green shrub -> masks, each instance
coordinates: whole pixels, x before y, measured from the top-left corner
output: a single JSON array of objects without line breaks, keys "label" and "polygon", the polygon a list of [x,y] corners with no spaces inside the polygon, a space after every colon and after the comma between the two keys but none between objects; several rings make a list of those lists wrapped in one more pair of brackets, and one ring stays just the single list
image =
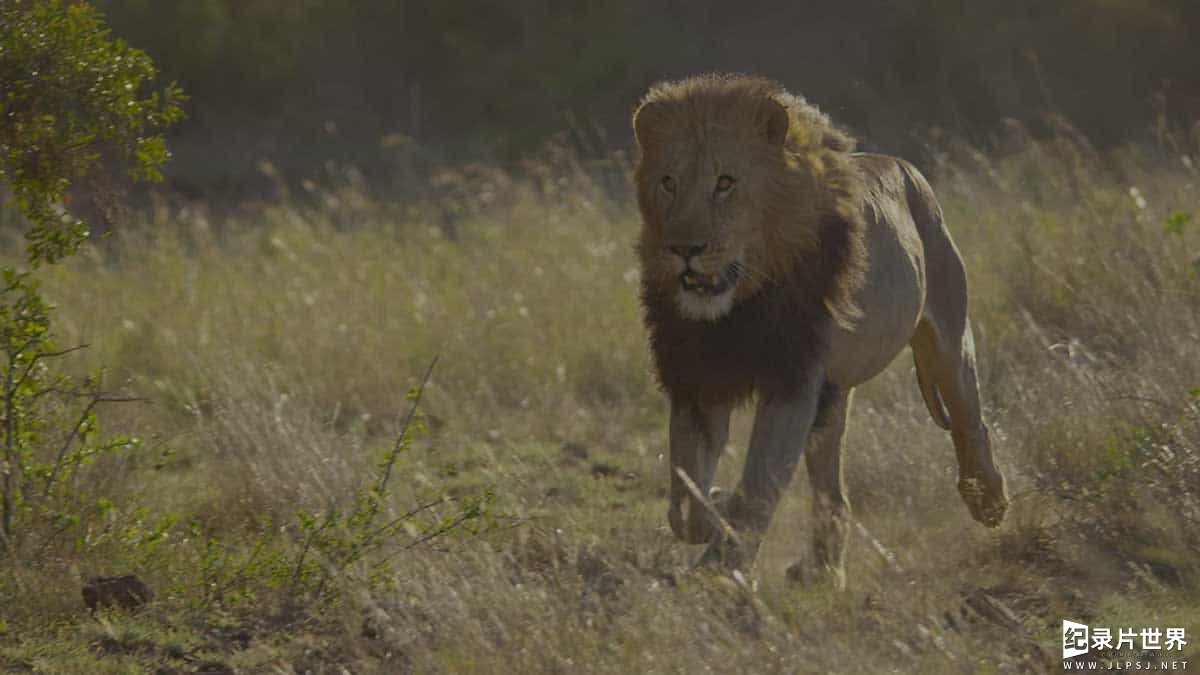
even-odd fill
[{"label": "green shrub", "polygon": [[[133,179],[158,179],[169,156],[161,131],[182,116],[180,90],[172,84],[161,91],[146,91],[156,72],[150,57],[110,36],[102,16],[87,3],[52,0],[15,0],[0,6],[0,141],[0,187],[10,191],[17,209],[26,221],[27,258],[32,267],[55,263],[75,252],[88,236],[88,226],[61,206],[70,184],[96,170],[107,156],[123,161]],[[0,553],[7,556],[32,539],[40,539],[37,550],[44,551],[51,541],[78,524],[82,513],[103,511],[76,489],[75,472],[96,456],[132,446],[136,442],[129,437],[97,438],[97,406],[118,399],[103,392],[99,372],[77,381],[57,371],[55,360],[73,350],[57,347],[52,332],[53,306],[44,299],[32,272],[4,266],[0,274]]]}]

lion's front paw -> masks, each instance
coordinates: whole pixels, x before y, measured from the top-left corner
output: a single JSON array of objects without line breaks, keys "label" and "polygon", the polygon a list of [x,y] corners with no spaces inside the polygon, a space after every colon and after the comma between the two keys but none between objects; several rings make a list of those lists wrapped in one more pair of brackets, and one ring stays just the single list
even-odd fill
[{"label": "lion's front paw", "polygon": [[960,476],[958,483],[958,491],[974,519],[989,527],[997,527],[1002,522],[1009,503],[1004,478],[998,471],[991,475],[971,476]]},{"label": "lion's front paw", "polygon": [[735,493],[718,487],[713,487],[709,493],[709,500],[719,516],[728,524],[734,500]]}]

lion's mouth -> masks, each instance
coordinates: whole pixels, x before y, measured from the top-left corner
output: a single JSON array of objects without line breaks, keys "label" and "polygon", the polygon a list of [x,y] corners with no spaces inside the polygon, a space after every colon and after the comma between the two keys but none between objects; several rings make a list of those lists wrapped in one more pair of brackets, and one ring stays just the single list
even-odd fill
[{"label": "lion's mouth", "polygon": [[705,274],[689,269],[684,271],[680,277],[681,286],[686,291],[704,296],[719,296],[730,290],[737,282],[740,275],[740,269],[738,263],[730,263],[721,272],[714,274]]}]

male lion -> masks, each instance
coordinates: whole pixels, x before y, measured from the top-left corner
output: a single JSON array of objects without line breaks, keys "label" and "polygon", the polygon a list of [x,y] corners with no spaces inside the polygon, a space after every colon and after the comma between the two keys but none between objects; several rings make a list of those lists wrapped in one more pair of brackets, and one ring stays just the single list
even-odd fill
[{"label": "male lion", "polygon": [[[981,418],[964,268],[929,184],[911,164],[893,157],[852,153],[853,141],[818,110],[772,81],[748,76],[708,75],[654,85],[634,114],[633,125],[640,152],[636,181],[643,226],[639,245],[644,313],[659,379],[669,397],[671,478],[669,521],[675,534],[688,543],[710,543],[700,561],[738,567],[752,561],[767,525],[803,451],[813,487],[816,527],[811,564],[789,567],[789,578],[806,578],[811,569],[842,587],[849,507],[842,478],[840,446],[854,388],[882,371],[907,343],[912,347],[920,389],[934,421],[951,432],[959,468],[958,490],[975,520],[997,527],[1007,507],[1005,482],[993,460],[987,428]],[[754,394],[756,413],[741,484],[733,494],[712,493],[714,506],[705,503],[728,432],[731,410]]]}]

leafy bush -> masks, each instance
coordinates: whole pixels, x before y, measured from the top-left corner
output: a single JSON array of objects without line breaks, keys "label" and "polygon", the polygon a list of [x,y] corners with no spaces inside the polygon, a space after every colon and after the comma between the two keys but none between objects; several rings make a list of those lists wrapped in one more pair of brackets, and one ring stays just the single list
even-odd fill
[{"label": "leafy bush", "polygon": [[6,121],[0,128],[0,182],[11,189],[19,209],[33,224],[28,233],[30,261],[52,263],[75,251],[88,233],[85,225],[59,208],[69,184],[95,170],[106,152],[114,152],[127,162],[129,173],[135,178],[156,180],[169,156],[162,133],[167,126],[181,118],[181,91],[174,85],[146,92],[156,73],[152,60],[144,53],[109,35],[102,16],[87,3],[76,2],[65,5],[58,0],[15,0],[0,7],[0,116]]},{"label": "leafy bush", "polygon": [[[161,91],[146,92],[156,73],[151,58],[109,35],[102,16],[85,2],[64,4],[57,0],[15,0],[0,6],[0,153],[0,186],[10,190],[18,211],[25,217],[28,260],[33,267],[55,263],[75,252],[88,236],[88,227],[61,207],[69,185],[97,169],[106,155],[117,155],[135,179],[158,179],[169,155],[161,131],[182,116],[180,90],[172,84]],[[97,438],[97,405],[119,399],[103,393],[99,372],[77,381],[51,368],[56,358],[75,350],[58,348],[51,329],[53,308],[39,292],[38,282],[31,272],[3,266],[0,293],[0,473],[0,554],[10,555],[31,537],[40,536],[39,551],[78,522],[88,499],[78,492],[74,473],[96,456],[135,445],[130,437]]]}]

